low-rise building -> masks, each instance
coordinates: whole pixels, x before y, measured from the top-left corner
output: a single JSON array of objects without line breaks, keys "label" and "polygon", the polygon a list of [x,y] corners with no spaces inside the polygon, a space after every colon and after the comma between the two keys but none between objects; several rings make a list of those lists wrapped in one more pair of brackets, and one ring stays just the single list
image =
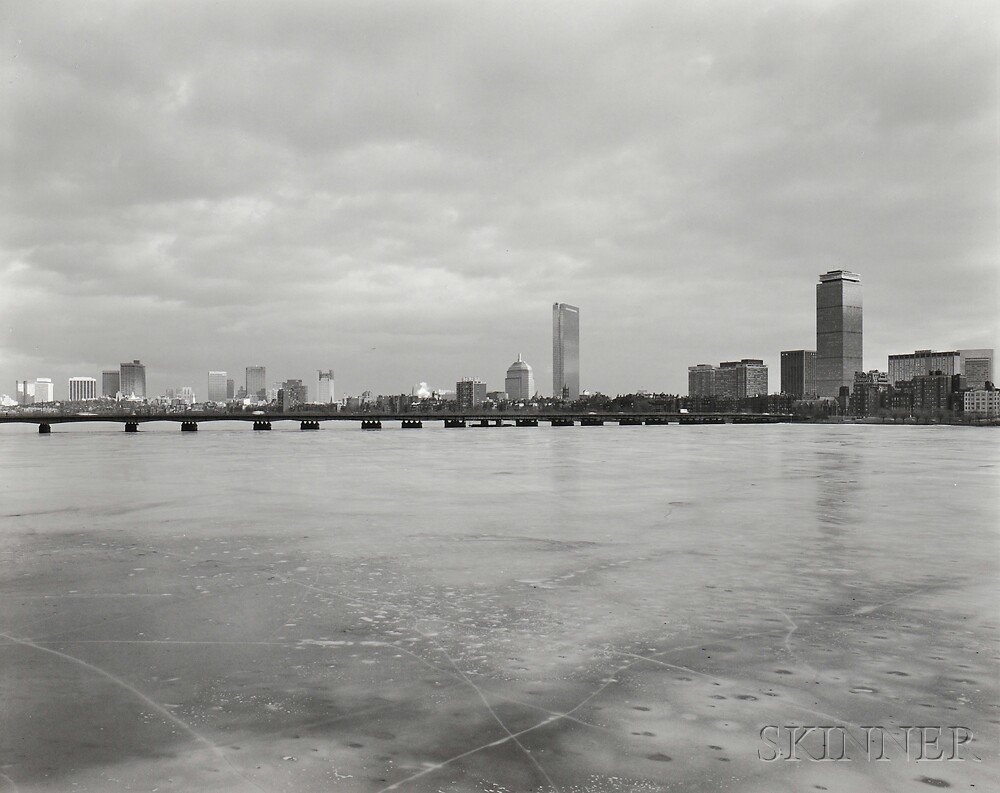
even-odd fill
[{"label": "low-rise building", "polygon": [[1000,417],[1000,390],[974,389],[963,392],[964,414],[969,417],[976,418],[991,418]]}]

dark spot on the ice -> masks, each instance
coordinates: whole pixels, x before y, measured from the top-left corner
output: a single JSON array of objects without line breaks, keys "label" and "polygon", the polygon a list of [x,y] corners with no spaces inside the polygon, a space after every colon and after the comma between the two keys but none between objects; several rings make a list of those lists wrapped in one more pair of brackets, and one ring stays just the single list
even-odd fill
[{"label": "dark spot on the ice", "polygon": [[829,789],[819,784],[812,786],[816,789],[821,790],[827,790]]},{"label": "dark spot on the ice", "polygon": [[757,701],[758,699],[757,697],[749,694],[745,694],[743,695],[736,695],[736,699],[740,700],[749,701]]},{"label": "dark spot on the ice", "polygon": [[724,762],[729,762],[729,758],[725,757],[720,757],[715,759],[719,759],[717,760]]},{"label": "dark spot on the ice", "polygon": [[633,706],[633,709],[640,711],[649,711],[652,709],[646,706]]},{"label": "dark spot on the ice", "polygon": [[682,677],[684,676],[680,677],[675,678],[680,681],[688,682],[692,681],[692,678],[688,677]]},{"label": "dark spot on the ice", "polygon": [[717,700],[724,700],[728,698],[723,695],[715,694],[714,695],[710,695],[710,698]]},{"label": "dark spot on the ice", "polygon": [[764,695],[770,697],[779,697],[780,695],[776,693],[772,692],[764,692]]},{"label": "dark spot on the ice", "polygon": [[648,759],[659,762],[669,762],[673,759],[669,756],[661,753],[655,753],[647,756]]},{"label": "dark spot on the ice", "polygon": [[723,747],[715,745],[709,745],[708,749],[709,748],[717,751],[722,750]]},{"label": "dark spot on the ice", "polygon": [[786,675],[791,675],[794,673],[789,670],[783,669],[777,669],[773,671],[777,674]]},{"label": "dark spot on the ice", "polygon": [[350,748],[363,748],[364,744],[355,742],[348,742],[347,745]]},{"label": "dark spot on the ice", "polygon": [[922,777],[918,777],[918,781],[934,787],[946,788],[952,786],[946,781],[941,779],[924,776]]},{"label": "dark spot on the ice", "polygon": [[872,687],[862,686],[858,686],[853,688],[849,689],[850,693],[869,693],[871,694],[878,693],[878,690]]},{"label": "dark spot on the ice", "polygon": [[900,671],[896,670],[892,670],[887,672],[887,674],[892,675],[904,677],[908,677],[910,674]]}]

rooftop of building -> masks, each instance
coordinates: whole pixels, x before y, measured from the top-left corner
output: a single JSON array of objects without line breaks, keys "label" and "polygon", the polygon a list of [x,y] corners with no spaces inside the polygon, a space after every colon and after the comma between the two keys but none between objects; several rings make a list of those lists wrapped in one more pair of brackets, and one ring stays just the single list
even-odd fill
[{"label": "rooftop of building", "polygon": [[843,270],[832,270],[819,276],[821,282],[828,282],[842,280],[857,282],[861,280],[860,275],[851,271]]}]

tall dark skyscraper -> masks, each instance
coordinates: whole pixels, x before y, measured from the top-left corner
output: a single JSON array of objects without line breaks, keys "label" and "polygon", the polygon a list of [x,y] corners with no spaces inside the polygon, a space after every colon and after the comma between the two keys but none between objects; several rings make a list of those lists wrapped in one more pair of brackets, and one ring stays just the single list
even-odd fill
[{"label": "tall dark skyscraper", "polygon": [[108,369],[102,371],[102,386],[101,395],[108,397],[115,398],[120,390],[121,377],[119,369]]},{"label": "tall dark skyscraper", "polygon": [[800,398],[814,395],[816,387],[815,383],[816,351],[808,350],[793,350],[780,352],[781,380],[781,393]]},{"label": "tall dark skyscraper", "polygon": [[146,367],[137,359],[130,363],[120,363],[120,391],[123,397],[129,397],[134,395],[137,398],[146,398]]},{"label": "tall dark skyscraper", "polygon": [[565,303],[554,303],[553,308],[553,396],[557,399],[566,399],[572,402],[580,397],[580,356],[579,329],[579,308]]},{"label": "tall dark skyscraper", "polygon": [[836,270],[820,275],[820,282],[816,287],[816,389],[820,397],[838,397],[842,386],[853,386],[855,372],[863,371],[862,303],[862,288],[859,275],[850,271]]}]

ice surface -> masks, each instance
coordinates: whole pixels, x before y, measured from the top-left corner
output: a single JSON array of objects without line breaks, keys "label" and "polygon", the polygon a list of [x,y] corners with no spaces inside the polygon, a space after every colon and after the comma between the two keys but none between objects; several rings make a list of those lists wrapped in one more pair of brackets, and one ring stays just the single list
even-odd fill
[{"label": "ice surface", "polygon": [[[357,791],[737,791],[997,789],[1000,460],[995,432],[970,428],[778,426],[583,428],[363,433],[350,427],[253,433],[243,426],[208,426],[195,435],[147,425],[135,436],[102,427],[56,427],[50,437],[3,427],[0,442],[0,790]],[[964,725],[973,730],[979,762],[761,762],[760,727],[767,725]]]}]

